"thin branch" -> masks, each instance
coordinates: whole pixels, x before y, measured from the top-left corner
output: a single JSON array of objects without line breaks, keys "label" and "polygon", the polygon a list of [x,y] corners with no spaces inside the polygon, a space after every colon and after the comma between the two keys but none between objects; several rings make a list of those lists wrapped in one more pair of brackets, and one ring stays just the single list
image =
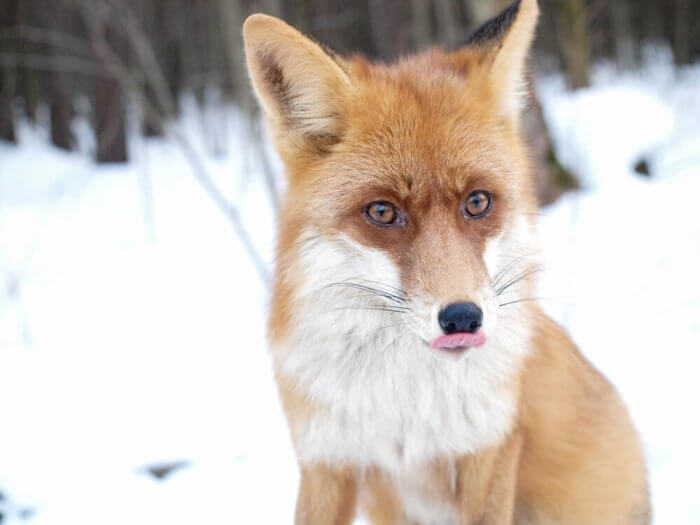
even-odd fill
[{"label": "thin branch", "polygon": [[100,77],[109,76],[102,69],[98,63],[91,60],[87,60],[83,58],[68,56],[51,56],[21,53],[0,52],[0,68],[10,68],[23,67],[31,69],[82,74],[95,77]]},{"label": "thin branch", "polygon": [[13,39],[22,40],[35,43],[52,45],[77,54],[81,54],[85,56],[90,56],[90,45],[89,41],[62,31],[48,28],[44,28],[27,25],[15,25],[15,26],[4,28],[0,30],[0,40],[8,40]]},{"label": "thin branch", "polygon": [[262,127],[259,121],[255,122],[256,117],[251,115],[249,127],[251,131],[254,150],[257,152],[260,165],[262,169],[263,177],[269,197],[275,213],[279,214],[280,204],[280,192],[275,177],[275,173],[264,145],[264,140]]},{"label": "thin branch", "polygon": [[[89,28],[95,51],[111,74],[122,86],[123,91],[132,94],[143,109],[145,118],[155,124],[162,124],[168,137],[180,146],[195,178],[218,207],[227,216],[252,263],[255,267],[264,284],[269,285],[270,278],[267,267],[248,232],[244,227],[238,210],[229,202],[208,173],[199,155],[186,136],[175,124],[167,123],[163,113],[148,100],[141,84],[134,79],[130,71],[112,49],[107,42],[103,32],[104,21],[100,19],[99,14],[92,10],[85,10],[86,23]],[[148,40],[140,41],[140,45],[146,45]]]},{"label": "thin branch", "polygon": [[351,26],[356,23],[360,16],[359,10],[354,7],[335,13],[326,13],[322,16],[318,16],[311,19],[310,26],[314,31],[336,31],[344,29]]},{"label": "thin branch", "polygon": [[175,115],[177,111],[175,99],[170,90],[165,75],[155,54],[153,46],[143,30],[134,13],[126,3],[116,0],[111,0],[111,4],[115,7],[117,12],[123,14],[122,20],[130,43],[136,54],[138,59],[142,66],[148,82],[153,89],[157,100],[162,106],[166,117]]},{"label": "thin branch", "polygon": [[270,278],[267,267],[248,232],[244,227],[237,208],[230,203],[207,172],[196,151],[181,131],[173,126],[166,126],[166,134],[171,137],[178,143],[189,162],[194,175],[208,194],[229,219],[236,233],[264,283],[269,284]]}]

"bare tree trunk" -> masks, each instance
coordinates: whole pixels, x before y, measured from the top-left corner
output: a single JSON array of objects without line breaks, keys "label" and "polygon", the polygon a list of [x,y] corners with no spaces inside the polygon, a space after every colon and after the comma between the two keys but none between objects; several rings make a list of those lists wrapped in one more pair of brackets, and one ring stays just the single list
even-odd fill
[{"label": "bare tree trunk", "polygon": [[369,26],[374,49],[382,60],[395,60],[401,53],[408,50],[413,41],[411,34],[413,15],[411,8],[407,6],[405,0],[368,0],[368,6]]},{"label": "bare tree trunk", "polygon": [[298,0],[291,3],[291,6],[289,15],[291,18],[291,23],[300,30],[305,32],[309,30],[310,20],[310,10],[308,4],[308,0]]},{"label": "bare tree trunk", "polygon": [[[0,140],[15,142],[17,140],[14,127],[14,121],[12,111],[12,101],[15,94],[16,80],[16,68],[12,67],[4,67],[0,69]],[[5,0],[4,3],[0,3],[0,19],[2,22],[0,26],[5,27],[10,25],[16,22],[17,16],[18,0]],[[10,44],[8,40],[0,40],[0,52],[5,51],[10,52],[14,51],[14,45]]]},{"label": "bare tree trunk", "polygon": [[95,124],[97,139],[97,149],[96,158],[98,163],[127,162],[127,154],[124,110],[121,90],[118,82],[114,78],[99,77],[95,83]]},{"label": "bare tree trunk", "polygon": [[[164,13],[160,12],[158,2],[150,1],[143,2],[133,2],[132,7],[141,20],[145,31],[151,36],[150,41],[154,48],[154,52],[162,59],[162,55],[156,47],[162,43],[163,37],[162,26],[163,22],[162,17]],[[158,137],[163,136],[164,132],[163,126],[160,120],[143,117],[141,124],[142,131],[145,137]],[[148,103],[157,108],[159,107],[157,95],[149,82],[145,79],[145,85],[143,91],[145,97]]]},{"label": "bare tree trunk", "polygon": [[610,11],[612,26],[613,39],[615,47],[615,56],[618,67],[622,69],[630,69],[637,63],[636,47],[633,38],[631,15],[630,6],[626,0],[618,0],[608,3]]},{"label": "bare tree trunk", "polygon": [[469,2],[469,11],[471,19],[477,23],[481,23],[495,15],[500,4],[500,0],[464,0]]},{"label": "bare tree trunk", "polygon": [[572,90],[590,86],[589,72],[590,68],[590,51],[588,37],[588,10],[585,0],[555,0],[555,7],[556,11],[555,16],[558,40],[562,49],[568,83]]},{"label": "bare tree trunk", "polygon": [[665,37],[665,28],[667,20],[668,12],[660,2],[643,2],[639,7],[642,14],[642,22],[641,24],[644,38],[656,41],[662,41]]},{"label": "bare tree trunk", "polygon": [[252,95],[245,66],[245,60],[240,31],[245,18],[245,12],[239,3],[226,0],[218,0],[219,17],[223,34],[228,65],[232,76],[231,80],[234,97],[246,113],[250,115],[255,113],[256,105]]},{"label": "bare tree trunk", "polygon": [[[39,71],[30,67],[22,66],[18,68],[17,77],[24,104],[25,114],[30,121],[36,122],[37,116],[37,111],[41,97],[41,80]],[[24,0],[17,3],[17,14],[16,19],[18,25],[25,25],[36,26],[38,25],[34,15],[33,4],[32,0]],[[42,51],[36,43],[25,40],[19,42],[21,53],[41,55]]]},{"label": "bare tree trunk", "polygon": [[542,108],[536,96],[530,79],[528,83],[528,108],[523,117],[523,130],[530,146],[533,168],[533,177],[538,200],[541,206],[552,203],[565,191],[578,188],[579,184],[575,176],[563,167],[558,160],[549,133],[544,117]]},{"label": "bare tree trunk", "polygon": [[691,4],[690,0],[674,0],[673,4],[674,12],[674,18],[672,46],[674,59],[677,66],[690,64],[691,23],[693,22],[691,18]]},{"label": "bare tree trunk", "polygon": [[[72,116],[72,102],[68,86],[67,73],[55,70],[48,73],[48,83],[47,87],[49,99],[51,141],[56,147],[66,150],[72,150],[73,140],[70,124]],[[65,7],[59,3],[51,3],[49,9],[49,16],[53,27],[67,32],[68,26]],[[48,55],[52,57],[60,56],[61,52],[53,42],[49,47]]]},{"label": "bare tree trunk", "polygon": [[16,137],[12,112],[12,99],[14,91],[14,72],[9,69],[3,69],[0,73],[0,140],[12,142],[16,142]]},{"label": "bare tree trunk", "polygon": [[700,55],[700,3],[696,1],[690,5],[689,21],[690,19],[692,21],[690,31],[691,39],[689,43],[689,52],[691,61],[696,60]]},{"label": "bare tree trunk", "polygon": [[424,0],[411,0],[412,31],[414,40],[414,45],[417,50],[422,49],[430,45],[432,38],[430,11],[430,5],[428,1]]},{"label": "bare tree trunk", "polygon": [[198,3],[191,0],[173,0],[173,9],[180,10],[184,10],[186,5],[187,11],[186,15],[180,14],[179,20],[182,27],[182,32],[180,36],[181,54],[181,64],[183,80],[183,88],[192,90],[198,100],[202,98],[201,87],[199,80],[199,71],[197,67],[198,61],[197,62],[196,52],[198,41],[198,35],[196,31],[195,15],[198,11]]},{"label": "bare tree trunk", "polygon": [[[162,121],[154,119],[148,118],[144,116],[141,124],[142,132],[145,137],[162,137],[164,134],[164,130]],[[151,86],[147,84],[144,88],[144,96],[149,103],[149,104],[157,106],[157,98]]]},{"label": "bare tree trunk", "polygon": [[458,25],[458,20],[456,10],[456,6],[453,0],[434,0],[434,4],[439,26],[438,34],[441,35],[441,43],[448,48],[452,48],[458,44],[459,40],[463,40],[460,36],[460,29]]},{"label": "bare tree trunk", "polygon": [[73,146],[72,134],[70,123],[72,115],[71,100],[66,84],[66,80],[64,74],[55,71],[50,74],[51,81],[49,87],[50,122],[51,134],[51,142],[57,147],[66,150],[71,150]]},{"label": "bare tree trunk", "polygon": [[184,12],[186,8],[178,7],[177,2],[173,7],[173,3],[160,0],[162,13],[167,14],[166,35],[166,43],[163,50],[163,57],[165,62],[164,71],[168,85],[177,102],[184,87],[183,52],[184,26],[182,18],[188,14]]},{"label": "bare tree trunk", "polygon": [[[95,127],[97,139],[97,147],[96,158],[98,163],[124,162],[128,161],[126,138],[126,129],[124,99],[119,81],[110,74],[98,76],[95,82]],[[118,49],[115,36],[112,29],[108,27],[103,27],[105,39],[112,49]],[[103,64],[105,71],[109,72],[108,64]]]},{"label": "bare tree trunk", "polygon": [[382,59],[387,60],[391,58],[393,54],[393,46],[391,40],[391,35],[389,32],[389,27],[386,2],[383,0],[368,0],[368,11],[371,30],[375,48],[377,52]]},{"label": "bare tree trunk", "polygon": [[262,7],[265,13],[278,17],[283,17],[282,0],[262,0]]}]

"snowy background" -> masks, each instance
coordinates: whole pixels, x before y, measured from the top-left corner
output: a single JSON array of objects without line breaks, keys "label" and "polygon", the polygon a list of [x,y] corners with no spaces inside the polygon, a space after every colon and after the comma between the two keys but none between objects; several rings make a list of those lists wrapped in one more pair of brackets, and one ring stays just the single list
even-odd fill
[{"label": "snowy background", "polygon": [[[116,167],[96,166],[87,153],[94,146],[88,125],[77,118],[73,125],[82,153],[66,153],[50,147],[43,126],[20,125],[18,147],[0,143],[0,522],[4,525],[178,524],[290,523],[298,475],[265,349],[264,324],[267,291],[229,222],[192,175],[192,165],[173,141],[130,136],[131,163]],[[536,84],[559,156],[581,176],[584,188],[542,211],[541,228],[546,267],[540,290],[543,306],[569,329],[586,354],[620,389],[643,436],[650,467],[656,524],[700,524],[699,451],[700,269],[700,66],[673,69],[665,52],[650,53],[641,71],[623,73],[601,64],[594,70],[593,87],[568,93],[560,77],[541,77]],[[241,211],[242,220],[267,263],[273,260],[274,213],[261,171],[246,144],[236,110],[213,107],[200,112],[187,98],[178,128],[195,146],[206,170]],[[213,148],[204,138],[214,125],[228,139],[224,147]],[[643,179],[631,169],[642,156],[648,161],[653,176]]]}]

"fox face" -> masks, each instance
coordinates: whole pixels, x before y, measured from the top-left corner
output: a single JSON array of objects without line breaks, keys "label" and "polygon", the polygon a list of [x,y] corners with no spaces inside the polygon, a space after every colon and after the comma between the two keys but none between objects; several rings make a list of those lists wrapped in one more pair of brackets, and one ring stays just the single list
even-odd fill
[{"label": "fox face", "polygon": [[464,48],[454,52],[433,49],[390,65],[370,63],[359,57],[344,59],[331,54],[279,20],[259,15],[249,18],[245,29],[248,66],[289,177],[289,191],[281,222],[276,296],[269,325],[272,340],[291,336],[296,326],[307,325],[306,334],[330,331],[333,337],[352,339],[371,337],[387,342],[377,334],[386,325],[386,333],[413,336],[442,356],[463,356],[466,349],[487,344],[499,326],[500,310],[530,295],[532,260],[532,218],[536,210],[527,158],[519,130],[523,66],[537,15],[536,1],[518,2],[474,35]]}]

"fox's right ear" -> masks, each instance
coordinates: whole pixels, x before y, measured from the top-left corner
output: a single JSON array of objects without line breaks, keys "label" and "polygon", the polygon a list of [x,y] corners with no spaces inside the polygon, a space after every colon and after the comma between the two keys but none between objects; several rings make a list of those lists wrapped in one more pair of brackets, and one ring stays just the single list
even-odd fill
[{"label": "fox's right ear", "polygon": [[340,64],[319,45],[279,19],[261,14],[255,14],[248,17],[243,26],[247,64],[253,86],[258,98],[274,128],[275,134],[292,140],[294,144],[304,148],[322,149],[339,141],[343,132],[344,105],[352,87],[351,79]]},{"label": "fox's right ear", "polygon": [[519,114],[525,93],[525,67],[530,47],[534,37],[539,11],[537,0],[515,0],[512,4],[496,16],[482,25],[468,40],[462,49],[452,54],[456,68],[466,73],[468,77],[480,77],[485,79],[488,87],[497,99],[502,112],[507,115],[515,116]]}]

